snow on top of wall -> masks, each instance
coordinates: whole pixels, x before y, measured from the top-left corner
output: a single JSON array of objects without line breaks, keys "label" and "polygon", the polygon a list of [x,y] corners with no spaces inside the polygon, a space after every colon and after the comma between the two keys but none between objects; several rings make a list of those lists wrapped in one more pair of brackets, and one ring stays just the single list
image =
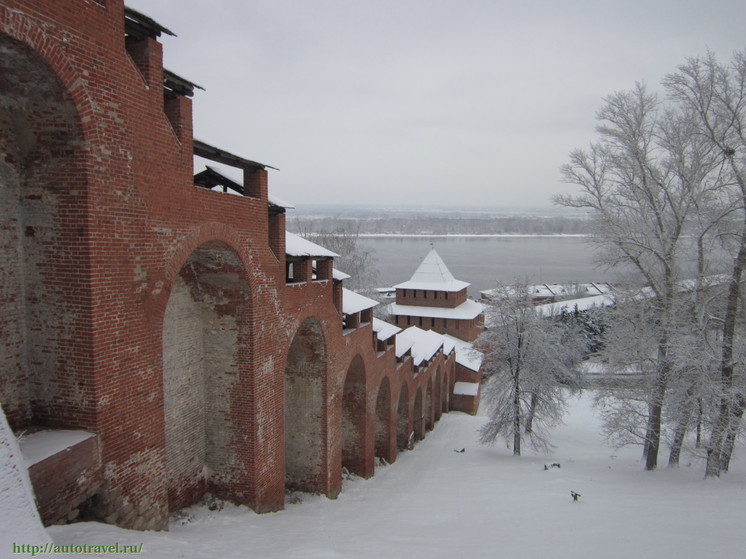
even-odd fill
[{"label": "snow on top of wall", "polygon": [[456,280],[434,248],[433,248],[423,260],[409,281],[393,286],[398,289],[416,289],[453,292],[458,292],[468,287],[471,284],[458,280]]},{"label": "snow on top of wall", "polygon": [[34,494],[18,443],[7,422],[4,412],[0,406],[0,549],[9,554],[13,543],[23,543],[41,545],[51,542],[51,538],[44,529],[38,515],[34,500]]},{"label": "snow on top of wall", "polygon": [[485,305],[469,299],[457,307],[453,308],[431,307],[408,305],[404,305],[393,303],[388,306],[388,310],[392,315],[407,316],[426,317],[463,320],[470,320],[475,318],[485,310]]},{"label": "snow on top of wall", "polygon": [[465,341],[453,336],[446,334],[445,338],[453,341],[456,352],[456,363],[472,371],[478,372],[480,369],[484,358],[484,354],[474,349],[473,344]]},{"label": "snow on top of wall", "polygon": [[456,345],[453,339],[446,336],[442,334],[440,334],[443,338],[443,351],[445,355],[451,354],[455,349]]},{"label": "snow on top of wall", "polygon": [[397,334],[401,332],[401,328],[382,320],[377,318],[373,318],[373,330],[376,334],[378,340],[383,341],[387,340],[392,336]]},{"label": "snow on top of wall", "polygon": [[339,256],[339,255],[304,238],[286,231],[286,254],[291,256],[302,257],[334,258]]},{"label": "snow on top of wall", "polygon": [[[268,194],[268,202],[273,205],[287,209],[295,209],[295,206],[294,206],[271,194]],[[243,196],[241,193],[229,187],[224,188],[220,185],[216,185],[210,189],[214,192],[225,193],[239,196]]]},{"label": "snow on top of wall", "polygon": [[457,349],[456,358],[456,363],[476,372],[480,371],[484,356],[483,354],[472,348],[468,349]]},{"label": "snow on top of wall", "polygon": [[430,360],[444,345],[445,341],[444,336],[433,331],[423,330],[415,326],[411,326],[398,334],[396,339],[397,351],[397,356],[399,356],[399,347],[401,341],[403,347],[407,345],[411,346],[413,360],[415,365],[420,365],[423,361]]},{"label": "snow on top of wall", "polygon": [[[226,178],[232,182],[243,186],[243,179],[228,171],[223,168],[219,168],[214,162],[209,165],[205,165],[206,168],[219,175]],[[268,194],[268,202],[276,206],[287,209],[295,209],[295,206],[271,194]],[[225,187],[225,193],[236,195],[243,196],[241,193],[229,187]],[[216,192],[223,192],[223,186],[217,185],[210,189]],[[195,160],[202,159],[200,158],[195,158]]]},{"label": "snow on top of wall", "polygon": [[343,272],[335,268],[333,268],[333,279],[338,281],[342,281],[351,277],[350,275]]},{"label": "snow on top of wall", "polygon": [[343,294],[342,298],[343,302],[343,313],[347,315],[355,314],[378,305],[379,303],[372,299],[366,297],[343,287]]},{"label": "snow on top of wall", "polygon": [[295,206],[294,206],[271,194],[268,194],[268,200],[271,204],[287,209],[295,209]]},{"label": "snow on top of wall", "polygon": [[409,351],[413,348],[415,341],[412,339],[406,337],[402,337],[400,332],[396,337],[395,342],[395,347],[396,357],[400,358]]},{"label": "snow on top of wall", "polygon": [[63,451],[95,435],[89,432],[77,430],[44,430],[24,435],[19,441],[19,445],[27,468],[53,455]]},{"label": "snow on top of wall", "polygon": [[477,396],[479,389],[479,383],[456,382],[454,386],[453,393],[454,395]]}]

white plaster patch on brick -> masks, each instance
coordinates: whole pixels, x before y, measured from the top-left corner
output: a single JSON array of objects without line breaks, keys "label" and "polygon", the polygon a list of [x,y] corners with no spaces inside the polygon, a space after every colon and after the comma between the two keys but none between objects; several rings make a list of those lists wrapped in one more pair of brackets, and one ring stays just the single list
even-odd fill
[{"label": "white plaster patch on brick", "polygon": [[[19,190],[18,175],[14,168],[0,160],[0,250],[0,311],[4,319],[0,322],[0,339],[4,340],[0,347],[0,367],[6,374],[0,387],[0,400],[14,414],[28,415],[29,388],[25,363],[25,316],[24,293],[24,267],[21,247],[22,223],[19,218],[18,205]],[[5,144],[0,138],[0,151],[5,151]],[[0,120],[4,117],[0,111]]]},{"label": "white plaster patch on brick", "polygon": [[172,288],[164,319],[163,336],[164,385],[164,405],[166,436],[166,446],[169,486],[177,485],[182,479],[188,479],[199,475],[205,460],[205,414],[204,359],[201,312],[199,307],[193,299],[185,282],[179,277]]},{"label": "white plaster patch on brick", "polygon": [[195,284],[190,286],[180,277],[174,284],[165,315],[163,338],[166,445],[169,486],[175,488],[186,482],[195,483],[209,475],[211,480],[217,482],[230,481],[231,472],[238,466],[232,443],[233,427],[231,418],[232,408],[232,388],[238,380],[237,352],[238,344],[238,329],[236,315],[225,311],[230,308],[231,300],[221,289],[230,289],[238,283],[238,277],[233,273],[202,273]]},{"label": "white plaster patch on brick", "polygon": [[325,355],[320,325],[313,319],[307,319],[299,329],[291,345],[285,377],[284,401],[285,415],[285,459],[286,483],[289,488],[310,491],[318,491],[317,480],[322,470],[324,434],[322,430],[323,398],[323,379]]},{"label": "white plaster patch on brick", "polygon": [[216,477],[224,476],[233,464],[235,456],[231,443],[232,428],[231,413],[231,389],[238,379],[236,352],[238,341],[238,331],[235,316],[226,314],[220,315],[212,310],[214,305],[206,305],[203,311],[204,327],[205,386],[206,440],[206,462]]}]

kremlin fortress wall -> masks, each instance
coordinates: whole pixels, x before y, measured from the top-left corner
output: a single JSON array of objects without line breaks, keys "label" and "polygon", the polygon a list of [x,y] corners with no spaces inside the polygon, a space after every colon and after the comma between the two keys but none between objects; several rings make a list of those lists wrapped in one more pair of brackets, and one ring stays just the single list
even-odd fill
[{"label": "kremlin fortress wall", "polygon": [[[208,493],[265,512],[283,509],[287,491],[308,491],[335,497],[341,490],[343,469],[366,478],[374,474],[377,456],[390,463],[433,428],[443,413],[456,409],[473,413],[478,402],[479,364],[459,354],[459,342],[416,325],[392,325],[373,318],[375,302],[343,288],[345,275],[334,268],[334,253],[285,232],[287,204],[273,197],[267,185],[271,167],[193,139],[191,98],[198,86],[162,68],[161,35],[170,31],[144,15],[125,8],[121,0],[1,0],[0,5],[0,345],[0,404],[25,458],[42,520],[47,524],[91,518],[135,529],[167,529],[170,511],[198,502]],[[234,168],[242,180],[231,180],[212,170],[194,169],[194,154]]]}]

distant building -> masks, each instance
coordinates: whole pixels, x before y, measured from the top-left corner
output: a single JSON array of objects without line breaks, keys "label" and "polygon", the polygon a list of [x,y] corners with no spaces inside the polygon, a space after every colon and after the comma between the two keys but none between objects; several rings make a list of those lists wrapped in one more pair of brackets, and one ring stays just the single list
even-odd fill
[{"label": "distant building", "polygon": [[484,305],[467,298],[468,283],[455,279],[435,249],[433,248],[423,260],[409,281],[393,286],[396,290],[396,302],[388,306],[392,321],[401,328],[412,326],[447,334],[468,342],[474,341],[484,329]]},{"label": "distant building", "polygon": [[397,343],[406,339],[422,339],[426,336],[423,330],[432,331],[428,339],[441,338],[445,347],[454,347],[456,354],[456,380],[451,397],[451,409],[473,414],[477,412],[480,400],[481,370],[483,355],[472,348],[472,344],[484,330],[484,305],[467,298],[468,283],[455,279],[434,247],[423,260],[409,281],[394,286],[397,301],[387,307],[391,321],[405,331],[397,337]]},{"label": "distant building", "polygon": [[[607,283],[592,282],[583,284],[574,283],[566,284],[540,284],[530,285],[526,287],[527,294],[535,305],[565,301],[571,299],[578,299],[610,294],[613,290],[613,287]],[[480,292],[481,298],[486,301],[491,301],[505,295],[511,293],[511,289],[497,289],[484,290]]]}]

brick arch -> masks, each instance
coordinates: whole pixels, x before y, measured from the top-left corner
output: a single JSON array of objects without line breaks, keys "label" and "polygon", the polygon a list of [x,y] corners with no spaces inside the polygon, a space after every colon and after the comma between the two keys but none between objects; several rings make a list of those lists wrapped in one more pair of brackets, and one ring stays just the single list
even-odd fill
[{"label": "brick arch", "polygon": [[95,430],[95,384],[93,379],[91,322],[92,296],[87,281],[90,271],[90,252],[87,223],[79,217],[85,215],[89,183],[84,126],[80,117],[81,108],[72,94],[69,81],[61,80],[53,63],[49,51],[59,52],[56,46],[44,44],[40,50],[25,35],[35,33],[27,27],[9,25],[7,20],[21,17],[3,8],[0,14],[0,72],[3,76],[4,104],[0,109],[0,233],[0,259],[6,271],[0,308],[0,341],[4,346],[0,368],[9,371],[0,388],[0,400],[15,430],[35,422],[51,426],[80,427]]},{"label": "brick arch", "polygon": [[359,355],[355,355],[347,369],[343,386],[342,401],[342,420],[341,429],[342,451],[342,467],[355,474],[366,477],[371,473],[366,458],[366,420],[368,412],[367,405],[368,399],[366,369],[364,359]]},{"label": "brick arch", "polygon": [[253,413],[251,405],[251,310],[248,274],[238,252],[223,241],[205,241],[191,251],[168,288],[168,299],[162,317],[162,337],[164,420],[169,506],[172,510],[195,502],[208,490],[218,495],[230,497],[235,487],[250,474],[251,465],[238,459],[240,442],[252,437]]},{"label": "brick arch", "polygon": [[390,463],[394,461],[395,457],[395,445],[392,445],[392,435],[396,429],[392,419],[392,402],[391,385],[388,376],[384,376],[379,385],[376,396],[374,423],[375,451],[375,456],[381,458]]},{"label": "brick arch", "polygon": [[[165,402],[163,427],[166,444],[166,474],[170,509],[194,502],[207,490],[231,498],[242,491],[240,487],[234,491],[231,487],[243,485],[241,480],[250,477],[253,464],[243,460],[234,460],[230,467],[218,454],[237,456],[252,445],[255,431],[252,427],[255,409],[251,394],[252,358],[255,342],[252,330],[255,284],[251,254],[243,250],[240,235],[233,229],[218,222],[207,222],[194,229],[182,240],[162,267],[151,275],[150,289],[156,294],[145,308],[147,322],[160,340],[161,383]],[[178,442],[183,433],[174,435],[174,424],[179,421],[173,394],[183,388],[168,386],[179,360],[193,354],[193,346],[179,351],[179,335],[172,341],[175,322],[169,315],[190,311],[184,305],[195,311],[205,306],[206,326],[211,322],[219,325],[218,336],[227,331],[231,344],[225,334],[219,340],[208,330],[201,352],[207,349],[207,355],[217,352],[220,358],[209,363],[211,370],[193,370],[190,378],[205,379],[217,378],[202,397],[191,402],[181,415],[193,413],[192,429],[198,433],[220,432],[220,436],[202,444],[193,440]],[[193,264],[210,252],[228,255],[229,266],[224,275],[233,274],[226,287],[230,295],[223,304],[215,301],[214,296],[199,297],[200,283],[205,281]],[[199,401],[206,405],[219,395],[225,396],[218,407],[238,418],[233,425],[228,425],[228,415],[208,417],[201,413]],[[198,465],[204,463],[216,474],[209,477],[203,476]],[[178,448],[190,449],[191,456],[186,459]],[[191,328],[199,329],[199,321],[191,320]],[[210,463],[222,462],[215,471]],[[225,373],[231,371],[232,382]],[[224,371],[214,372],[221,365]]]},{"label": "brick arch", "polygon": [[191,231],[179,242],[178,247],[169,258],[163,269],[160,273],[163,285],[162,294],[168,297],[168,283],[176,278],[189,257],[197,248],[207,243],[221,243],[237,254],[242,263],[243,267],[247,272],[246,279],[250,291],[254,292],[256,281],[251,272],[254,268],[251,255],[246,248],[246,244],[239,233],[231,227],[225,224],[217,222],[206,222]]},{"label": "brick arch", "polygon": [[[78,115],[91,115],[97,112],[96,105],[92,102],[85,80],[81,80],[81,72],[73,66],[67,53],[63,46],[68,41],[62,35],[55,41],[49,35],[55,33],[46,22],[32,21],[28,13],[10,9],[5,6],[0,5],[0,37],[4,34],[22,43],[35,52],[54,73],[62,86],[69,94],[76,108]],[[96,119],[82,119],[78,118],[78,125],[85,140],[92,143],[99,137]]]},{"label": "brick arch", "polygon": [[411,437],[412,431],[410,419],[410,407],[409,386],[406,381],[402,381],[399,392],[399,396],[397,406],[396,435],[397,449],[400,451],[410,448],[412,442]]},{"label": "brick arch", "polygon": [[421,386],[416,388],[413,407],[413,426],[414,440],[417,441],[424,439],[425,433],[425,410],[423,400],[423,390]]},{"label": "brick arch", "polygon": [[[90,160],[86,170],[89,182],[111,190],[111,185],[129,191],[127,197],[137,188],[137,197],[147,197],[149,192],[136,182],[132,164],[133,146],[135,135],[126,102],[115,108],[107,102],[111,99],[111,87],[122,89],[132,87],[132,82],[118,82],[119,79],[127,79],[122,71],[129,73],[130,57],[126,55],[124,36],[119,45],[114,44],[114,51],[103,51],[106,45],[100,45],[103,50],[90,53],[91,42],[97,42],[94,35],[82,38],[58,28],[47,20],[36,19],[30,11],[12,10],[0,5],[0,34],[4,32],[33,49],[52,68],[60,82],[69,93],[80,115],[79,124]],[[148,89],[141,76],[132,66],[133,73],[128,78],[136,77],[140,92],[147,97]],[[121,26],[108,29],[113,34],[124,32]],[[101,56],[100,64],[90,60]],[[112,73],[112,62],[118,71]],[[114,98],[122,99],[117,91]],[[110,25],[111,17],[108,24],[101,20],[102,25]],[[115,8],[103,8],[114,12]]]},{"label": "brick arch", "polygon": [[252,257],[240,235],[236,230],[224,224],[216,222],[208,222],[202,224],[191,231],[185,236],[165,259],[165,264],[160,269],[153,271],[150,286],[153,297],[146,309],[148,323],[158,330],[162,329],[163,316],[174,284],[191,255],[200,247],[210,243],[224,245],[226,249],[235,253],[240,261],[243,269],[242,279],[246,284],[251,308],[253,308],[253,298],[256,291],[257,280],[253,272],[255,268]]},{"label": "brick arch", "polygon": [[321,492],[325,490],[325,481],[327,455],[325,434],[327,427],[326,409],[327,393],[326,379],[328,358],[324,332],[321,322],[312,315],[303,319],[293,335],[287,354],[284,379],[284,399],[285,483],[286,489],[292,491]]},{"label": "brick arch", "polygon": [[444,372],[446,373],[442,374],[441,385],[441,412],[446,414],[449,410],[450,396],[450,381],[449,383],[450,374],[448,369]]},{"label": "brick arch", "polygon": [[433,403],[435,421],[437,421],[441,418],[443,411],[443,404],[442,404],[444,392],[443,387],[443,367],[439,365],[437,368],[434,380]]},{"label": "brick arch", "polygon": [[425,406],[424,410],[425,418],[425,427],[428,431],[434,429],[434,417],[433,386],[433,381],[432,377],[429,377],[426,382],[425,393]]}]

